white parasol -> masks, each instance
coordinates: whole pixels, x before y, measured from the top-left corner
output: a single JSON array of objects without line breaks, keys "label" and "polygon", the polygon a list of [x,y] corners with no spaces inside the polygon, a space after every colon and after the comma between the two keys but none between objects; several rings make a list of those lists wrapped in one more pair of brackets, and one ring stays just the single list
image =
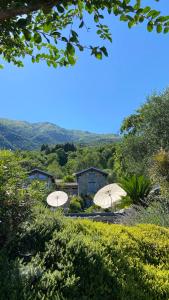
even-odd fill
[{"label": "white parasol", "polygon": [[94,198],[94,203],[99,206],[103,208],[109,208],[113,206],[113,204],[121,200],[122,197],[127,195],[127,194],[118,184],[114,183],[113,184],[107,185],[101,189],[97,192]]},{"label": "white parasol", "polygon": [[56,191],[51,193],[50,193],[47,198],[47,201],[48,205],[49,205],[53,207],[58,207],[64,205],[68,200],[68,196],[65,192],[61,191]]}]

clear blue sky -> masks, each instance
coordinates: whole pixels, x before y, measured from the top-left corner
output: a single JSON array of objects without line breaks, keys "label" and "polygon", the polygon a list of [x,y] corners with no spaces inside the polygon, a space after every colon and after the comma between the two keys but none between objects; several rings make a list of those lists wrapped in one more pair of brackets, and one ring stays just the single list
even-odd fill
[{"label": "clear blue sky", "polygon": [[[118,21],[115,17],[107,20],[111,28],[113,39],[113,43],[108,46],[109,57],[99,61],[92,57],[87,53],[80,54],[77,63],[74,67],[53,69],[48,67],[44,64],[33,65],[27,60],[24,69],[18,69],[15,67],[7,65],[4,70],[0,71],[0,86],[1,90],[0,103],[0,117],[21,120],[26,120],[32,122],[47,121],[55,123],[65,128],[81,129],[96,132],[105,133],[112,132],[117,133],[123,118],[132,113],[145,101],[146,97],[154,91],[161,91],[169,85],[169,35],[161,35],[146,32],[144,24],[129,30],[126,24]],[[160,0],[160,4],[152,0],[147,2],[162,10],[165,14],[169,14],[169,1],[165,0]],[[92,32],[88,35],[95,39]],[[86,39],[86,35],[82,38]]]}]

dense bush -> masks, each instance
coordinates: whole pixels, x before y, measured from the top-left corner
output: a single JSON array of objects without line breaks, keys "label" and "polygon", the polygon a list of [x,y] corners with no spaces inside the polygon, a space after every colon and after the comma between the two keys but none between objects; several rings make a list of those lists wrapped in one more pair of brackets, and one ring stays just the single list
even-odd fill
[{"label": "dense bush", "polygon": [[123,209],[126,209],[130,207],[133,203],[132,199],[128,196],[123,196],[120,201],[114,204],[113,210],[116,211]]},{"label": "dense bush", "polygon": [[10,151],[5,151],[0,151],[0,248],[2,246],[13,238],[13,236],[18,229],[19,225],[26,217],[29,210],[29,201],[26,201],[27,199],[30,200],[29,194],[27,190],[23,188],[24,183],[25,179],[25,173],[20,164],[19,159],[17,154]]},{"label": "dense bush", "polygon": [[150,180],[143,176],[138,176],[134,175],[131,177],[125,178],[121,180],[121,185],[134,204],[140,204],[145,205],[146,203],[146,199],[151,189],[151,185]]},{"label": "dense bush", "polygon": [[85,213],[94,213],[98,211],[100,212],[104,210],[100,207],[94,204],[92,204],[92,205],[85,209]]},{"label": "dense bush", "polygon": [[153,183],[160,187],[161,194],[162,194],[166,197],[168,197],[169,193],[169,152],[161,148],[161,149],[154,154],[151,160],[151,164],[149,170],[149,174],[151,179]]},{"label": "dense bush", "polygon": [[84,207],[83,208],[84,204],[82,198],[78,196],[73,196],[70,201],[69,207],[69,211],[70,213],[74,213],[81,212]]},{"label": "dense bush", "polygon": [[[127,227],[120,225],[110,225],[88,221],[63,219],[57,212],[51,212],[46,209],[42,208],[35,213],[30,224],[26,224],[23,230],[23,234],[19,237],[19,241],[8,255],[12,257],[11,264],[12,268],[7,271],[9,282],[16,273],[19,281],[14,280],[12,290],[2,284],[0,287],[0,299],[10,299],[14,300],[18,299],[37,300],[43,299],[48,300],[58,299],[73,300],[133,300],[169,300],[169,230],[165,228],[152,225],[143,225],[132,227]],[[1,279],[1,283],[5,281],[5,270]],[[17,256],[23,257],[18,261]],[[17,253],[16,258],[13,253]]]},{"label": "dense bush", "polygon": [[149,224],[155,224],[161,226],[169,227],[169,201],[165,199],[163,199],[159,196],[160,197],[155,197],[156,200],[150,204],[147,208],[139,207],[138,209],[138,206],[136,210],[131,216],[131,214],[124,217],[124,218],[122,221],[123,223],[133,225],[140,223],[144,224],[148,223]]},{"label": "dense bush", "polygon": [[0,248],[9,243],[14,239],[15,235],[18,231],[22,222],[28,219],[31,213],[31,209],[34,203],[46,201],[46,197],[49,190],[46,189],[46,185],[43,183],[38,181],[30,183],[27,179],[27,174],[22,166],[19,154],[15,152],[3,150],[0,153]]},{"label": "dense bush", "polygon": [[66,183],[74,182],[75,181],[75,177],[72,175],[67,175],[63,177],[63,181]]}]

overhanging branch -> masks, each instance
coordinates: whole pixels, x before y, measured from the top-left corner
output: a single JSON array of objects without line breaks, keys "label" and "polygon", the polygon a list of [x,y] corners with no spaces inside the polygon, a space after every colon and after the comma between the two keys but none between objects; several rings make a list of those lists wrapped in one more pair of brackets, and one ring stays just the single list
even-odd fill
[{"label": "overhanging branch", "polygon": [[60,3],[64,1],[56,0],[53,0],[49,1],[39,1],[33,4],[34,3],[27,3],[23,6],[16,7],[3,9],[0,9],[0,22],[2,22],[6,20],[14,18],[18,16],[26,14],[26,15],[37,11],[41,9],[43,10],[51,8],[56,5],[58,4],[62,4]]}]

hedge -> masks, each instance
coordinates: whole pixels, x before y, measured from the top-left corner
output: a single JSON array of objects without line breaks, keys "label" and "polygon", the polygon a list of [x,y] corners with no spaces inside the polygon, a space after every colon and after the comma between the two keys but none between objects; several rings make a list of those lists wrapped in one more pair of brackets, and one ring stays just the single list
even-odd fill
[{"label": "hedge", "polygon": [[[72,220],[64,218],[56,213],[41,209],[34,217],[30,224],[26,224],[16,243],[3,255],[8,257],[6,265],[0,260],[1,275],[0,295],[0,299],[7,299],[14,300],[18,299],[37,300],[130,300],[169,300],[169,229],[153,225],[141,225],[130,227],[119,225],[111,225],[84,220]],[[12,290],[8,287],[12,282]]]}]

